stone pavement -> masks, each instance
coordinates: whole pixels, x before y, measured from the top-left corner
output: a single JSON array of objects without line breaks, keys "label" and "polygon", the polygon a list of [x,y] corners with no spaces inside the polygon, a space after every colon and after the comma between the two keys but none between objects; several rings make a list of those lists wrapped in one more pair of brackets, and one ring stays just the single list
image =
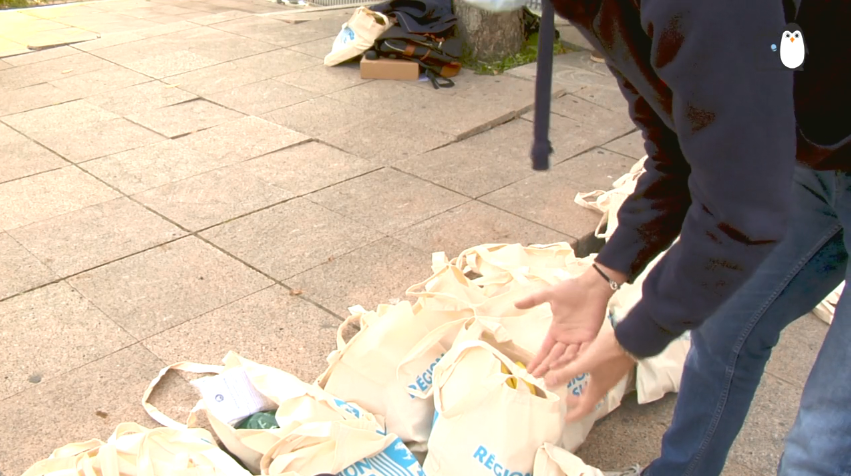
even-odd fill
[{"label": "stone pavement", "polygon": [[[644,153],[611,75],[582,51],[558,57],[552,123],[555,167],[548,173],[533,173],[529,161],[534,64],[497,78],[461,74],[454,89],[435,91],[428,84],[361,80],[356,67],[326,68],[321,61],[350,10],[262,16],[265,5],[235,0],[120,0],[80,6],[118,23],[112,11],[140,18],[182,17],[163,24],[105,34],[101,39],[0,60],[0,330],[3,348],[0,364],[0,475],[16,475],[63,443],[107,436],[121,420],[153,425],[139,403],[144,388],[163,366],[181,360],[217,363],[229,349],[311,381],[322,369],[348,305],[372,306],[404,297],[405,288],[430,276],[430,252],[456,253],[469,246],[489,242],[574,242],[591,232],[600,217],[573,204],[575,192],[606,188]],[[731,456],[726,474],[744,476],[770,473],[779,456],[783,435],[791,423],[803,383],[827,326],[807,316],[787,331],[769,366],[753,412]],[[594,466],[615,467],[653,459],[675,398],[640,407],[628,396],[622,408],[598,424],[579,454]],[[154,403],[177,419],[185,418],[196,398],[186,380],[173,375]]]}]

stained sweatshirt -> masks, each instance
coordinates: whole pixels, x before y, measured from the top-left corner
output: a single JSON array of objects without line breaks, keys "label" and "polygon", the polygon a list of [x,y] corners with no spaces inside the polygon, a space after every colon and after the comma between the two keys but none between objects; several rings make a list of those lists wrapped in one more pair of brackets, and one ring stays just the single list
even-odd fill
[{"label": "stained sweatshirt", "polygon": [[[851,15],[851,1],[815,0],[796,4],[777,0],[553,0],[557,13],[571,22],[604,56],[629,104],[630,115],[643,134],[648,160],[634,192],[618,213],[619,226],[596,259],[604,265],[627,274],[631,283],[661,251],[669,250],[648,275],[643,286],[643,298],[616,328],[616,335],[623,348],[640,358],[659,354],[673,339],[704,322],[750,277],[785,234],[791,210],[793,174],[796,164],[817,169],[851,170],[851,40],[843,28]],[[779,46],[785,25],[793,21],[800,26],[808,52],[801,71],[785,69],[772,45]]]}]

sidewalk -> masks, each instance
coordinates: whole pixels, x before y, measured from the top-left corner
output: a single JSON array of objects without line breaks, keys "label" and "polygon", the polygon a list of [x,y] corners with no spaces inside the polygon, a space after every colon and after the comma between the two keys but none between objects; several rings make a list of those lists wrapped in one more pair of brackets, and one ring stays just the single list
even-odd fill
[{"label": "sidewalk", "polygon": [[[163,366],[181,360],[217,363],[229,349],[311,381],[323,368],[348,305],[369,307],[403,297],[406,287],[429,277],[432,251],[456,254],[469,246],[491,242],[575,242],[592,232],[600,216],[572,204],[576,192],[607,188],[645,153],[613,78],[584,51],[557,57],[552,121],[553,171],[533,173],[530,160],[535,65],[526,65],[498,78],[462,73],[453,89],[435,91],[429,84],[361,80],[356,67],[325,67],[321,61],[351,9],[299,14],[278,14],[283,8],[260,0],[118,0],[65,7],[12,13],[98,33],[97,40],[0,59],[0,328],[5,351],[0,362],[0,476],[15,476],[62,444],[108,435],[121,420],[153,425],[139,403],[144,388]],[[731,456],[726,475],[748,476],[772,473],[794,414],[802,386],[827,327],[808,317],[789,329],[769,366],[752,415]],[[671,395],[659,403],[638,407],[633,397],[595,428],[579,455],[592,465],[610,468],[652,460],[674,405]],[[186,381],[173,377],[153,402],[170,415],[184,419],[197,398]]]}]

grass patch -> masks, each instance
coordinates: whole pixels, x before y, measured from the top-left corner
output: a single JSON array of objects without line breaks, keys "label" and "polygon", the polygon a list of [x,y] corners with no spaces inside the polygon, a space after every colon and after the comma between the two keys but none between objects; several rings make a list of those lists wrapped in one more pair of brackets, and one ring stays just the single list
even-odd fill
[{"label": "grass patch", "polygon": [[28,0],[0,0],[0,9],[5,9],[26,8],[31,6]]},{"label": "grass patch", "polygon": [[[487,63],[478,61],[472,64],[467,64],[476,74],[485,75],[497,75],[501,74],[507,70],[537,61],[538,53],[538,33],[532,33],[528,38],[522,49],[519,53],[505,58],[499,61]],[[558,38],[554,43],[554,55],[559,55],[568,53],[574,50],[564,45]]]}]

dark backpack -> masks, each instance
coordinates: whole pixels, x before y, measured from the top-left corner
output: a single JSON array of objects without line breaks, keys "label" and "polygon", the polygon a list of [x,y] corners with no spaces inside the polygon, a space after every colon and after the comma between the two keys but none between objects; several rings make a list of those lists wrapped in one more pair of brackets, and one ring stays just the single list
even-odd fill
[{"label": "dark backpack", "polygon": [[443,38],[430,34],[418,34],[407,32],[397,25],[392,27],[375,41],[375,49],[380,57],[411,60],[419,64],[436,89],[443,87],[451,87],[455,84],[449,78],[458,74],[461,68],[459,58],[461,54],[461,41],[457,38]]}]

